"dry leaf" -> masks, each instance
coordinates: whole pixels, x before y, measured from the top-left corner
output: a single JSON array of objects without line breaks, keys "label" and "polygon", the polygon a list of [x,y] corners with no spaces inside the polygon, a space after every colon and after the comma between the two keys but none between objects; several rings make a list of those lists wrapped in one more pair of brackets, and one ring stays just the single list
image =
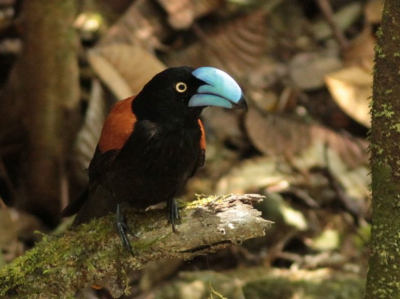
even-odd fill
[{"label": "dry leaf", "polygon": [[300,88],[306,90],[321,88],[324,84],[324,75],[328,73],[339,69],[342,65],[342,63],[338,56],[338,54],[330,51],[326,51],[324,52],[304,53],[300,53],[294,56],[289,65],[289,70],[290,76],[295,85]]},{"label": "dry leaf", "polygon": [[197,26],[196,32],[200,39],[199,41],[179,51],[173,51],[164,56],[163,60],[168,66],[187,65],[198,67],[206,65],[210,65],[225,70],[235,77],[240,78],[253,67],[258,65],[261,56],[266,48],[266,38],[267,30],[265,20],[265,12],[259,11],[218,26],[212,26],[207,32]]},{"label": "dry leaf", "polygon": [[[271,191],[277,189],[279,191],[288,190],[290,193],[290,188],[294,186],[299,186],[303,189],[314,189],[315,195],[322,198],[316,198],[318,204],[323,200],[321,192],[321,188],[327,188],[326,181],[322,179],[320,175],[308,175],[311,168],[318,167],[326,163],[321,161],[320,155],[315,157],[312,155],[317,151],[310,149],[307,153],[294,157],[289,164],[288,160],[277,156],[261,157],[243,161],[235,167],[231,168],[230,171],[219,180],[216,187],[216,194],[226,194],[231,192],[240,194],[248,192],[258,192],[265,189]],[[360,165],[352,169],[348,168],[334,153],[329,152],[330,164],[334,166],[329,169],[335,178],[341,185],[351,200],[358,205],[365,206],[369,193],[368,187],[370,183],[369,168],[365,165]]]},{"label": "dry leaf", "polygon": [[365,18],[368,24],[380,24],[382,17],[383,5],[383,1],[381,0],[369,0],[366,5],[365,8],[364,12],[365,14]]},{"label": "dry leaf", "polygon": [[168,21],[171,26],[176,29],[187,29],[193,24],[194,20],[211,12],[214,11],[221,6],[222,2],[221,0],[161,0],[157,0],[160,4],[169,14]]},{"label": "dry leaf", "polygon": [[361,33],[354,39],[350,42],[348,46],[343,52],[343,62],[345,66],[361,66],[367,71],[371,72],[373,67],[375,55],[375,50],[376,38],[372,32],[372,27],[368,24]]},{"label": "dry leaf", "polygon": [[196,19],[212,12],[213,12],[219,8],[224,4],[224,1],[220,0],[200,0],[202,1],[196,0],[191,0],[194,11],[194,12]]},{"label": "dry leaf", "polygon": [[154,1],[134,1],[132,5],[128,8],[124,14],[114,25],[110,27],[107,33],[100,42],[100,45],[107,45],[115,43],[139,44],[146,49],[151,49],[156,48],[165,40],[169,37],[171,31],[165,21],[165,12]]},{"label": "dry leaf", "polygon": [[195,17],[193,8],[192,1],[188,0],[157,0],[163,7],[167,12],[169,14],[168,21],[171,26],[176,29],[185,29],[191,26],[193,22]]},{"label": "dry leaf", "polygon": [[[277,189],[277,186],[309,186],[316,189],[321,182],[316,182],[310,173],[310,169],[329,169],[329,171],[355,205],[360,208],[365,206],[365,200],[369,195],[368,187],[370,183],[367,148],[367,142],[345,135],[341,135],[318,125],[310,125],[291,119],[269,114],[264,116],[254,109],[251,109],[246,116],[245,125],[249,138],[257,148],[269,156],[245,161],[238,166],[234,168],[217,183],[217,194],[224,194],[224,192],[257,192],[261,189],[268,188],[268,190]],[[317,193],[321,197],[320,189]]]},{"label": "dry leaf", "polygon": [[125,80],[120,74],[116,68],[110,63],[108,59],[103,56],[97,49],[93,49],[88,52],[88,60],[91,66],[97,75],[102,81],[112,92],[116,98],[121,99],[125,98],[133,94],[133,92]]},{"label": "dry leaf", "polygon": [[256,109],[250,109],[245,118],[245,127],[249,138],[253,145],[260,151],[269,156],[274,156],[282,154],[296,154],[301,150],[308,147],[310,143],[309,129],[307,125],[303,124],[298,125],[296,121],[292,121],[285,118],[269,114],[266,116],[261,115]]},{"label": "dry leaf", "polygon": [[228,142],[229,144],[234,146],[238,149],[248,148],[248,142],[246,137],[241,127],[242,113],[240,112],[227,109],[205,109],[202,114],[202,118],[206,127],[208,137],[215,136],[217,140],[221,142]]},{"label": "dry leaf", "polygon": [[[237,175],[242,172],[241,177],[249,176],[252,185],[257,181],[275,180],[275,185],[287,180],[291,185],[299,179],[298,173],[304,174],[313,168],[327,168],[341,185],[350,198],[362,200],[368,196],[368,186],[370,182],[368,164],[367,141],[336,133],[319,125],[309,125],[299,121],[270,114],[264,116],[254,109],[250,109],[246,117],[245,125],[249,138],[260,151],[270,156],[268,161],[269,166],[263,170],[260,165],[260,178],[256,179],[256,174],[246,174],[243,169],[238,170],[219,184],[232,187],[232,184],[240,187],[242,179]],[[304,175],[300,175],[300,180],[304,181]]]},{"label": "dry leaf", "polygon": [[89,51],[89,63],[105,85],[110,89],[117,99],[123,99],[139,92],[142,88],[153,76],[166,68],[159,60],[149,53],[142,49],[139,45],[117,44],[111,44],[109,45],[101,46]]},{"label": "dry leaf", "polygon": [[351,117],[360,123],[367,127],[370,127],[370,119],[369,108],[370,98],[372,94],[372,80],[373,80],[371,72],[359,67],[348,67],[333,73],[328,74],[325,78],[325,80],[329,90],[337,104]]},{"label": "dry leaf", "polygon": [[107,105],[100,82],[95,79],[92,84],[92,88],[86,113],[83,126],[78,133],[73,150],[74,154],[72,155],[75,168],[74,170],[82,181],[87,181],[88,177],[86,171],[92,158],[99,139],[104,122],[108,112]]},{"label": "dry leaf", "polygon": [[224,176],[218,181],[216,188],[216,194],[225,194],[229,193],[240,194],[248,190],[251,192],[258,192],[265,187],[278,185],[283,183],[290,179],[292,182],[297,180],[290,175],[290,169],[285,165],[281,166],[279,160],[275,155],[270,157],[266,157],[254,158],[250,160],[243,160],[238,166],[234,167]]},{"label": "dry leaf", "polygon": [[369,163],[366,151],[367,144],[362,140],[339,134],[321,126],[317,125],[310,125],[300,121],[286,117],[270,114],[263,115],[255,109],[250,109],[245,118],[245,126],[248,136],[255,147],[262,152],[270,156],[285,156],[290,158],[304,155],[301,163],[309,165],[320,166],[326,166],[326,150],[330,151],[338,157],[346,167],[352,168]]}]

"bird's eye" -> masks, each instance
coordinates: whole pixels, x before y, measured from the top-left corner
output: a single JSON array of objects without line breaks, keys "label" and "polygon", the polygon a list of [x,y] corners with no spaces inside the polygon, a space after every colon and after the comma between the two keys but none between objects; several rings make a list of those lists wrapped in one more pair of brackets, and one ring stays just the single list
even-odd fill
[{"label": "bird's eye", "polygon": [[183,82],[180,82],[176,84],[175,88],[177,92],[182,93],[186,91],[187,89],[187,84]]}]

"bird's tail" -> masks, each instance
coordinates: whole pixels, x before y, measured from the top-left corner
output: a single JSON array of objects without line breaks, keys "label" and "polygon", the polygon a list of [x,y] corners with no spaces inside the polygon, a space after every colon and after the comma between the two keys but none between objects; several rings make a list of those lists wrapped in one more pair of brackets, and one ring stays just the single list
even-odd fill
[{"label": "bird's tail", "polygon": [[102,217],[111,214],[116,213],[117,206],[117,202],[113,198],[110,192],[102,185],[98,184],[96,187],[88,188],[73,202],[66,207],[62,213],[62,217],[71,216],[77,214],[73,222],[73,226],[88,222],[93,219]]},{"label": "bird's tail", "polygon": [[77,214],[81,209],[84,205],[87,200],[88,200],[89,196],[89,190],[88,185],[85,189],[75,200],[65,207],[61,214],[62,217],[68,217]]}]

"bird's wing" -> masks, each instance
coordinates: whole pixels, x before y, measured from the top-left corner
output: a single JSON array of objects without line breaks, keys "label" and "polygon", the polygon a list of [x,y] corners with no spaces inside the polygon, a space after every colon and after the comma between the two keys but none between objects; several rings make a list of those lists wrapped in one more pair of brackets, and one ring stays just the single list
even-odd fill
[{"label": "bird's wing", "polygon": [[103,126],[99,142],[89,167],[90,194],[94,193],[99,183],[101,183],[103,177],[113,164],[121,149],[133,132],[137,119],[132,110],[132,102],[135,97],[130,97],[115,104],[111,110]]},{"label": "bird's wing", "polygon": [[114,105],[107,118],[104,124],[98,146],[101,153],[104,153],[111,150],[120,150],[124,145],[129,137],[133,133],[134,126],[137,120],[135,115],[132,110],[131,105],[135,97],[130,97],[126,99],[121,101],[120,101]]},{"label": "bird's wing", "polygon": [[132,132],[136,121],[136,116],[132,113],[131,104],[135,97],[130,97],[115,104],[109,114],[104,124],[99,142],[89,167],[89,179],[90,183],[81,194],[62,211],[62,216],[65,217],[73,215],[79,212],[85,204],[90,196],[92,196],[96,191],[103,175],[104,175],[114,162],[119,152]]}]

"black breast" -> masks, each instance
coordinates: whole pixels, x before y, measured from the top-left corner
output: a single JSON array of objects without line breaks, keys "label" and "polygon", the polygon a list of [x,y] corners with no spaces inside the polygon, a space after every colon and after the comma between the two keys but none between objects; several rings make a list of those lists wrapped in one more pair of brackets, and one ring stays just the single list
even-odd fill
[{"label": "black breast", "polygon": [[170,200],[181,191],[198,164],[198,160],[201,155],[200,140],[201,132],[197,121],[192,123],[168,125],[159,125],[146,121],[136,122],[134,132],[120,152],[112,168],[108,172],[106,180],[107,184],[106,188],[110,190],[118,201],[124,201],[137,208],[144,208],[157,203]]}]

